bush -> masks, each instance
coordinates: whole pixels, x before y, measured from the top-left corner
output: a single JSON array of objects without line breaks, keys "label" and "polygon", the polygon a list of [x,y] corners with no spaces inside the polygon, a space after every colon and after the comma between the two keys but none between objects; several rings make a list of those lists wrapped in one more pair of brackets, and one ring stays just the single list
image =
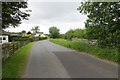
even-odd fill
[{"label": "bush", "polygon": [[68,31],[67,31],[64,36],[65,39],[72,40],[72,38],[85,38],[85,30],[83,29],[78,29],[72,30],[72,29]]},{"label": "bush", "polygon": [[34,40],[31,38],[12,38],[12,41],[27,41],[32,42]]},{"label": "bush", "polygon": [[47,37],[40,37],[39,40],[43,40],[47,39]]},{"label": "bush", "polygon": [[34,37],[33,36],[32,41],[36,41],[43,40],[47,39],[47,37],[43,37],[37,36],[38,37]]}]

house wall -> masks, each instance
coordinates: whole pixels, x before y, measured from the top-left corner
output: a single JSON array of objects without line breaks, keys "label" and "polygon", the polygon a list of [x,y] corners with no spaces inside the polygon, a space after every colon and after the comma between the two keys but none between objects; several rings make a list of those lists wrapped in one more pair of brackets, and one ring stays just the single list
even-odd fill
[{"label": "house wall", "polygon": [[41,36],[42,37],[46,37],[43,33]]}]

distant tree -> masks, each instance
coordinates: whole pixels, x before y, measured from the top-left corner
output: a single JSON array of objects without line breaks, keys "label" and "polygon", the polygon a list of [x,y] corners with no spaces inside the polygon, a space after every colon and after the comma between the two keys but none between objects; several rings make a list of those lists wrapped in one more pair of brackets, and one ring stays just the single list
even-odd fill
[{"label": "distant tree", "polygon": [[32,34],[29,30],[27,33],[28,34]]},{"label": "distant tree", "polygon": [[60,34],[60,38],[64,39],[65,35],[66,34]]},{"label": "distant tree", "polygon": [[33,27],[32,27],[31,31],[32,31],[34,35],[40,31],[39,26],[35,26]]},{"label": "distant tree", "polygon": [[69,30],[65,33],[65,37],[63,38],[70,40],[73,38],[85,38],[85,29],[73,29],[75,30],[71,29]]},{"label": "distant tree", "polygon": [[65,39],[71,40],[72,39],[74,34],[74,30],[71,29],[65,33]]},{"label": "distant tree", "polygon": [[60,36],[59,30],[60,31],[57,27],[52,26],[54,27],[50,27],[49,29],[50,37],[55,38],[59,38]]},{"label": "distant tree", "polygon": [[73,37],[80,38],[85,38],[85,29],[76,29],[75,28]]},{"label": "distant tree", "polygon": [[26,33],[25,29],[24,31],[23,29],[22,33]]},{"label": "distant tree", "polygon": [[3,29],[7,28],[11,26],[16,27],[20,24],[21,24],[21,21],[24,20],[28,20],[28,17],[30,16],[29,12],[32,10],[25,10],[28,6],[27,7],[27,2],[2,2],[2,28],[5,28]]}]

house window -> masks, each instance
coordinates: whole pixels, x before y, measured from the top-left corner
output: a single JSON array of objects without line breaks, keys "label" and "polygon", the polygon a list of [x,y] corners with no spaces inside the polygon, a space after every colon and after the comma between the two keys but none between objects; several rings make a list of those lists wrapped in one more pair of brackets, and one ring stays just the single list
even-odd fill
[{"label": "house window", "polygon": [[3,37],[3,40],[6,40],[6,37]]}]

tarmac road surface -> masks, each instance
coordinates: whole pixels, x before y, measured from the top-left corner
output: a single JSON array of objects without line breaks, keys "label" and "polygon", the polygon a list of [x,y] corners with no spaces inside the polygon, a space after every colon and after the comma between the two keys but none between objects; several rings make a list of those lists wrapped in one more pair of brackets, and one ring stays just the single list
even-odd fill
[{"label": "tarmac road surface", "polygon": [[78,52],[74,50],[70,49],[64,47],[53,43],[48,40],[43,40],[45,41],[39,41],[34,44],[32,48],[29,56],[27,62],[26,66],[25,71],[22,77],[25,78],[117,78],[118,76],[118,65],[114,63],[100,59],[99,59],[95,57],[82,52]]}]

